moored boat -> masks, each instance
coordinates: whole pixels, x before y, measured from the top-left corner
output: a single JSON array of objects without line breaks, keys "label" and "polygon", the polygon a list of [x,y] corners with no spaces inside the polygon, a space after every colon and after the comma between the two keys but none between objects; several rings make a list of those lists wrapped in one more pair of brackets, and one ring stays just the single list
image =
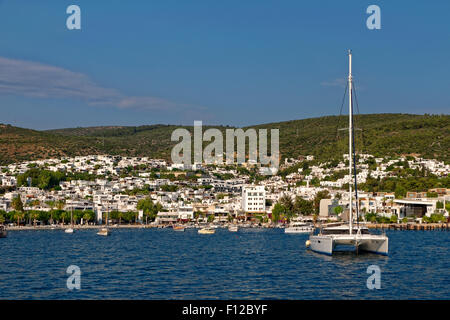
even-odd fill
[{"label": "moored boat", "polygon": [[97,235],[106,236],[110,235],[109,234],[109,232],[108,228],[101,228],[97,233]]},{"label": "moored boat", "polygon": [[284,232],[290,234],[305,234],[310,233],[314,231],[314,227],[310,224],[302,222],[293,222],[289,227],[285,228]]},{"label": "moored boat", "polygon": [[[349,49],[349,65],[348,86],[349,108],[349,124],[348,128],[349,138],[349,151],[348,155],[349,165],[349,176],[352,180],[349,184],[348,198],[349,200],[349,213],[348,224],[337,226],[328,226],[320,229],[320,232],[316,235],[311,235],[305,245],[313,251],[325,254],[332,255],[336,248],[340,246],[352,246],[356,252],[364,251],[386,255],[388,254],[388,237],[384,234],[380,235],[376,234],[370,234],[366,227],[360,226],[359,221],[358,198],[357,186],[356,163],[354,131],[353,122],[353,94],[352,90],[353,86],[352,73],[352,54]],[[356,219],[356,226],[354,226],[353,205],[353,184],[354,186],[354,191]]]},{"label": "moored boat", "polygon": [[177,225],[173,226],[173,229],[174,231],[183,232],[185,231],[185,227],[180,225]]},{"label": "moored boat", "polygon": [[199,232],[197,233],[202,234],[213,234],[215,233],[215,229],[209,228],[203,228],[197,231]]},{"label": "moored boat", "polygon": [[371,234],[367,227],[359,226],[352,226],[352,230],[350,233],[350,226],[346,224],[338,226],[331,226],[322,228],[318,234],[310,237],[309,243],[307,244],[311,249],[313,251],[330,255],[340,246],[350,246],[354,247],[356,252],[363,251],[387,255],[388,253],[388,239],[386,235]]},{"label": "moored boat", "polygon": [[238,230],[239,229],[237,225],[231,225],[228,227],[228,231],[233,232],[237,232]]}]

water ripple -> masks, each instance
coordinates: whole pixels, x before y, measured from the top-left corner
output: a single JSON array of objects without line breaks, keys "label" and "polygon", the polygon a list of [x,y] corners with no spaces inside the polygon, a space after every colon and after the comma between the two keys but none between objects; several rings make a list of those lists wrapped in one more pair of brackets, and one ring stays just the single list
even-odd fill
[{"label": "water ripple", "polygon": [[[82,230],[70,235],[58,230],[46,231],[11,231],[6,239],[1,239],[0,299],[450,299],[450,265],[449,251],[450,245],[449,233],[441,231],[389,231],[390,255],[386,257],[372,254],[355,255],[347,252],[342,252],[330,257],[311,252],[303,248],[307,235],[286,235],[280,230],[265,230],[233,233],[218,229],[215,234],[206,236],[197,234],[196,230],[187,230],[183,233],[157,229],[127,230],[113,230],[111,237],[98,237],[95,230]],[[66,268],[70,265],[78,265],[81,270],[81,290],[70,291],[66,287]],[[367,267],[373,264],[380,266],[382,273],[380,290],[367,290]]]}]

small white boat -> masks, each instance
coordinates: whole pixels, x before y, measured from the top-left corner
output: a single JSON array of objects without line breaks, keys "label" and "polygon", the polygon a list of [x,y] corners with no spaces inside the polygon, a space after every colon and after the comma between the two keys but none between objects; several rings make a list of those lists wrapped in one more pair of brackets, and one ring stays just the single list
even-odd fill
[{"label": "small white boat", "polygon": [[215,229],[207,228],[203,228],[197,231],[199,232],[197,233],[202,234],[213,234],[215,233]]},{"label": "small white boat", "polygon": [[173,225],[173,230],[179,232],[183,232],[185,231],[185,227],[180,225],[175,225],[174,227]]},{"label": "small white boat", "polygon": [[233,232],[237,232],[238,230],[239,229],[237,225],[231,225],[228,227],[228,231]]},{"label": "small white boat", "polygon": [[74,231],[74,229],[72,228],[66,228],[65,231],[65,233],[73,233]]},{"label": "small white boat", "polygon": [[101,228],[97,233],[97,235],[106,236],[110,235],[109,234],[109,232],[108,228]]},{"label": "small white boat", "polygon": [[310,224],[301,222],[293,222],[289,227],[285,228],[284,232],[286,233],[293,234],[308,234],[314,231],[314,227]]}]

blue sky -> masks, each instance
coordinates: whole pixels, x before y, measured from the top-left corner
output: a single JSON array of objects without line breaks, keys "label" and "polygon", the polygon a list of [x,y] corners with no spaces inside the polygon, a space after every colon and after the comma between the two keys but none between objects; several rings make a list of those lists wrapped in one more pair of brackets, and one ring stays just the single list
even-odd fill
[{"label": "blue sky", "polygon": [[[342,80],[347,76],[347,48],[353,49],[354,73],[361,113],[401,112],[406,113],[450,113],[450,1],[378,1],[305,1],[228,0],[206,1],[126,1],[2,0],[0,4],[0,94],[1,122],[23,127],[39,129],[103,125],[136,125],[160,123],[193,124],[193,120],[201,120],[205,123],[243,126],[326,115],[338,114],[344,89]],[[67,30],[66,25],[66,9],[71,3],[81,6],[82,30]],[[366,9],[371,3],[381,7],[381,30],[367,30],[366,25]]]}]

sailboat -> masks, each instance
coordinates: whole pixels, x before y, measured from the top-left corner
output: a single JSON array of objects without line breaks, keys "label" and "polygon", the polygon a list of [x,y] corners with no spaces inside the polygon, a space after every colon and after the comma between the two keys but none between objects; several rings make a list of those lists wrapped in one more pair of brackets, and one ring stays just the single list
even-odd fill
[{"label": "sailboat", "polygon": [[73,202],[72,200],[71,209],[71,227],[66,229],[65,228],[65,233],[72,233],[74,232],[73,225]]},{"label": "sailboat", "polygon": [[108,207],[106,221],[106,226],[100,229],[97,233],[97,235],[106,236],[110,235],[109,234],[108,224],[109,216],[109,204]]},{"label": "sailboat", "polygon": [[349,224],[330,226],[321,228],[317,235],[312,234],[306,244],[312,251],[325,254],[332,255],[336,248],[340,246],[353,246],[356,252],[363,251],[386,255],[388,254],[388,238],[385,234],[379,235],[370,233],[368,229],[359,225],[359,220],[357,186],[356,166],[355,162],[353,124],[352,69],[352,53],[350,49],[348,53],[349,59],[348,94],[349,98],[349,175],[351,180],[353,169],[354,179],[357,221],[355,226],[353,220],[353,205],[352,180],[349,184]]}]

